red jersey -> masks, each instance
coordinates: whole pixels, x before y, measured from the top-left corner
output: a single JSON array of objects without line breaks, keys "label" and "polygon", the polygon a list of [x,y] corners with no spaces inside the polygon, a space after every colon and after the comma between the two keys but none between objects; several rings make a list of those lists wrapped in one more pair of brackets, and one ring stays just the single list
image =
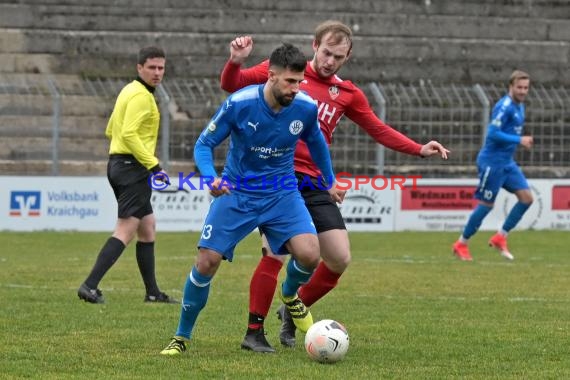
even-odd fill
[{"label": "red jersey", "polygon": [[[413,155],[420,155],[421,145],[387,125],[376,116],[370,106],[366,97],[362,91],[350,81],[343,80],[336,75],[326,78],[320,77],[313,69],[309,60],[306,66],[304,78],[299,88],[317,101],[318,109],[318,117],[321,129],[326,141],[330,145],[332,141],[332,136],[342,116],[345,115],[363,129],[380,144],[396,151]],[[221,87],[228,92],[233,92],[248,85],[267,82],[269,61],[266,60],[250,68],[241,70],[241,66],[228,61],[224,67],[221,76]],[[312,160],[307,146],[303,141],[299,141],[296,149],[294,161],[295,171],[315,177],[319,176],[320,172]]]}]

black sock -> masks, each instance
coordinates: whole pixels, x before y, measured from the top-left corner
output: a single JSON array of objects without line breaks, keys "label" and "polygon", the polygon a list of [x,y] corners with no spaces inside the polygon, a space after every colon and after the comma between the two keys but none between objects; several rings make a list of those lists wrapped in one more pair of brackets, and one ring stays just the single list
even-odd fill
[{"label": "black sock", "polygon": [[125,248],[125,246],[122,241],[114,237],[110,237],[103,246],[89,275],[85,281],[85,284],[92,289],[96,289],[99,283],[105,274],[113,265],[121,255]]},{"label": "black sock", "polygon": [[146,290],[147,295],[158,296],[160,292],[156,281],[155,272],[154,242],[139,242],[136,243],[136,257],[139,268]]},{"label": "black sock", "polygon": [[248,325],[248,332],[250,332],[258,330],[262,328],[263,328],[265,318],[263,316],[256,314],[254,314],[250,312],[249,314]]}]

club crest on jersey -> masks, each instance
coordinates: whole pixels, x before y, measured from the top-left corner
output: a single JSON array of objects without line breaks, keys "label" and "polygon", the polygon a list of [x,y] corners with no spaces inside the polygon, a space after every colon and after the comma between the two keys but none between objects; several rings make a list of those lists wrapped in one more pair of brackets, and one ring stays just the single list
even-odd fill
[{"label": "club crest on jersey", "polygon": [[212,133],[216,130],[216,126],[214,122],[213,122],[209,123],[209,124],[207,128],[208,133]]},{"label": "club crest on jersey", "polygon": [[334,86],[329,87],[329,96],[334,100],[339,96],[340,92],[340,91],[337,86],[333,85]]},{"label": "club crest on jersey", "polygon": [[290,133],[294,135],[298,135],[302,130],[303,129],[303,125],[302,121],[298,120],[295,120],[290,123],[289,128]]}]

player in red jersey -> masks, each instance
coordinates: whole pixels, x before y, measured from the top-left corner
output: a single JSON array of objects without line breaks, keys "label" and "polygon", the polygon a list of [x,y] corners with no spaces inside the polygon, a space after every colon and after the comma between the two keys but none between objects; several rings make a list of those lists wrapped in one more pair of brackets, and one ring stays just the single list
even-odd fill
[{"label": "player in red jersey", "polygon": [[[317,101],[320,126],[327,143],[331,144],[333,133],[343,114],[356,123],[380,144],[399,152],[424,157],[439,155],[445,160],[449,151],[437,141],[431,141],[424,145],[419,144],[387,125],[375,115],[362,91],[351,82],[340,78],[336,74],[350,56],[352,47],[352,30],[341,22],[330,20],[317,25],[313,43],[314,57],[307,64],[301,89]],[[298,176],[301,191],[318,233],[322,260],[309,281],[301,287],[298,294],[308,308],[335,287],[340,277],[349,264],[351,258],[348,234],[338,207],[327,192],[317,186],[307,186],[307,178],[311,178],[315,185],[320,172],[311,159],[306,144],[299,142],[295,154],[295,170]],[[262,352],[275,352],[264,336],[263,324],[270,308],[277,283],[278,274],[282,266],[284,258],[273,254],[263,238],[262,258],[251,278],[248,328],[241,348]],[[253,50],[253,39],[249,36],[240,36],[230,43],[230,57],[221,74],[221,86],[225,91],[233,92],[247,85],[266,82],[268,75],[268,60],[245,70],[240,67]],[[282,322],[280,341],[284,346],[295,346],[295,327],[287,310],[282,306],[277,313]]]}]

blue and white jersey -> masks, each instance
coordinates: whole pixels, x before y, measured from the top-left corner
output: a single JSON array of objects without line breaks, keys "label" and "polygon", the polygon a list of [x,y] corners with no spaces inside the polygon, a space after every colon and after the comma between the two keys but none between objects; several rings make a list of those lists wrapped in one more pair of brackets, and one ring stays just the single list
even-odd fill
[{"label": "blue and white jersey", "polygon": [[477,163],[487,163],[493,165],[500,165],[514,163],[513,157],[518,145],[520,144],[525,118],[525,105],[522,103],[517,103],[507,94],[498,101],[494,107],[491,115],[492,119],[487,129],[487,133],[485,143],[478,155]]},{"label": "blue and white jersey", "polygon": [[229,136],[230,143],[222,178],[229,181],[234,188],[230,191],[255,196],[264,196],[281,191],[297,191],[293,162],[294,153],[299,138],[306,142],[317,163],[326,177],[333,175],[328,147],[320,130],[317,118],[318,109],[313,99],[301,92],[296,95],[292,103],[276,113],[267,104],[263,97],[264,84],[248,86],[232,94],[218,110],[208,125],[201,134],[195,146],[195,159],[202,176],[216,177],[210,152]]}]

